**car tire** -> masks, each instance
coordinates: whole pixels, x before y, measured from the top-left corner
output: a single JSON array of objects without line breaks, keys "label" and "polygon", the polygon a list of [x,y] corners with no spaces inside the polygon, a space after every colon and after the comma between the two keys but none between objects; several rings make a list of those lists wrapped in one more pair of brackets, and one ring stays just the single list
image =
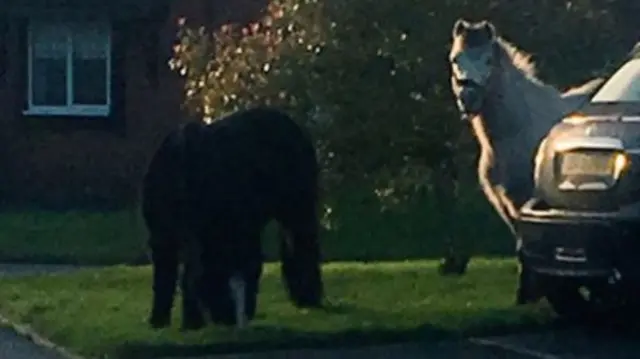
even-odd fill
[{"label": "car tire", "polygon": [[591,315],[595,308],[593,303],[581,293],[578,286],[567,283],[562,283],[562,281],[553,280],[554,283],[547,288],[545,297],[555,313],[560,319],[572,322],[583,322],[587,318],[593,318]]},{"label": "car tire", "polygon": [[537,302],[545,296],[541,286],[541,277],[521,262],[518,263],[518,275],[519,277],[516,295],[516,305],[523,305]]},{"label": "car tire", "polygon": [[[626,317],[625,313],[628,313],[628,306],[624,305],[617,293],[610,289],[608,290],[601,286],[587,287],[569,280],[553,278],[547,282],[546,294],[545,297],[552,308],[559,318],[572,324],[594,325],[598,326],[609,322],[613,322]],[[584,293],[582,289],[587,289],[588,294]]]}]

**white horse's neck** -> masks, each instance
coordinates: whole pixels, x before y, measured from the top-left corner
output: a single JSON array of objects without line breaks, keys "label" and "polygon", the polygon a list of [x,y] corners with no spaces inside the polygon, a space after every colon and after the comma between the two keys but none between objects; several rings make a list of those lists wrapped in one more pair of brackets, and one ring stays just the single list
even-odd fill
[{"label": "white horse's neck", "polygon": [[551,86],[542,83],[536,79],[527,75],[513,65],[506,65],[500,72],[491,92],[487,94],[487,101],[480,119],[475,120],[474,129],[481,143],[496,148],[499,142],[506,142],[517,141],[523,146],[533,146],[548,132],[550,128],[562,118],[567,113],[567,107],[563,100],[559,91]]}]

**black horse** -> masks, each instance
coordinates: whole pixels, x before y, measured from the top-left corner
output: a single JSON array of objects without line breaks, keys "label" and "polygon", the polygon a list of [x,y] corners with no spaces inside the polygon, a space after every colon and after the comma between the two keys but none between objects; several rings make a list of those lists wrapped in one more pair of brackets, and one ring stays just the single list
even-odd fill
[{"label": "black horse", "polygon": [[143,182],[142,212],[149,234],[149,244],[153,268],[153,306],[149,320],[151,327],[156,328],[169,326],[177,280],[179,263],[183,263],[181,286],[183,298],[183,329],[196,329],[205,325],[202,307],[209,310],[212,322],[227,325],[241,325],[254,317],[263,261],[261,233],[268,222],[274,218],[279,224],[281,237],[282,274],[290,297],[297,307],[320,307],[324,295],[320,264],[318,201],[318,165],[314,146],[307,134],[287,115],[275,109],[259,107],[229,114],[209,124],[189,123],[168,135],[153,157]]}]

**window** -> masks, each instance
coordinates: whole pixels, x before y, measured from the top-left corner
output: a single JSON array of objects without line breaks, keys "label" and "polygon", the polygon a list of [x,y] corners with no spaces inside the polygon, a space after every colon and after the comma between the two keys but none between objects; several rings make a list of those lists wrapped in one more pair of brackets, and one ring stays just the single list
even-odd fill
[{"label": "window", "polygon": [[110,27],[108,23],[98,22],[31,22],[29,29],[28,60],[28,105],[27,114],[42,115],[108,116],[111,104],[110,82],[111,72],[111,48]]},{"label": "window", "polygon": [[609,78],[606,82],[594,96],[591,101],[592,103],[611,102],[640,102],[640,59],[632,59],[615,72],[613,76]]}]

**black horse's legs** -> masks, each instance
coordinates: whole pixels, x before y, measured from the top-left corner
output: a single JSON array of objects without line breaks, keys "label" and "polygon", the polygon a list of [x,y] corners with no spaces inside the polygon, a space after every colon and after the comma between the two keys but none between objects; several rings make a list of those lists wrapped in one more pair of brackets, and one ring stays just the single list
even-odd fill
[{"label": "black horse's legs", "polygon": [[[281,250],[282,262],[281,271],[290,297],[297,307],[321,307],[323,296],[323,286],[321,274],[320,251],[318,237],[318,219],[314,203],[309,201],[306,210],[288,210],[280,221],[281,227]],[[302,201],[298,203],[306,203]]]},{"label": "black horse's legs", "polygon": [[258,261],[249,270],[248,274],[250,279],[248,280],[247,287],[246,312],[247,319],[250,320],[254,319],[257,309],[257,300],[263,268],[262,260]]},{"label": "black horse's legs", "polygon": [[149,319],[149,323],[152,328],[161,328],[170,325],[171,321],[171,311],[173,304],[175,293],[178,270],[178,251],[166,237],[162,238],[152,237],[150,241],[150,248],[153,267],[153,300],[151,314]]},{"label": "black horse's legs", "polygon": [[[248,234],[248,241],[249,249],[243,257],[244,265],[242,271],[242,276],[245,282],[245,314],[248,321],[252,320],[255,316],[257,305],[257,300],[263,268],[263,255],[261,237],[261,230],[257,230],[253,233]],[[262,229],[262,226],[255,226],[259,229]]]},{"label": "black horse's legs", "polygon": [[181,280],[182,300],[182,330],[194,330],[202,328],[205,324],[200,301],[201,294],[201,290],[200,286],[205,284],[202,280],[201,254],[199,250],[199,246],[196,241],[191,241],[187,246],[186,251],[184,267]]},{"label": "black horse's legs", "polygon": [[207,282],[212,284],[206,289],[207,305],[209,309],[210,320],[217,325],[231,326],[235,324],[233,297],[231,297],[231,291],[229,287],[229,280],[228,273],[220,269],[216,270],[215,269],[211,272],[208,272],[205,277]]},{"label": "black horse's legs", "polygon": [[257,295],[262,269],[261,230],[252,224],[247,224],[229,229],[219,236],[229,243],[221,248],[209,248],[204,251],[205,255],[210,255],[211,259],[207,260],[205,268],[206,295],[211,321],[217,324],[227,326],[247,324],[254,317],[257,304]]}]

